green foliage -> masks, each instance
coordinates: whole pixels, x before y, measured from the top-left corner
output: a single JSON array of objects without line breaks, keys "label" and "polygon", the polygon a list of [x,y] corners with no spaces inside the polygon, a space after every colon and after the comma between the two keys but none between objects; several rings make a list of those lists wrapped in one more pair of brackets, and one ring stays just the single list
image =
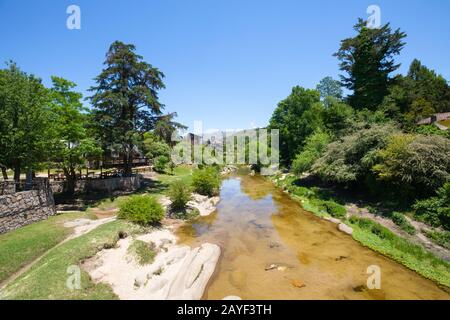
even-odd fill
[{"label": "green foliage", "polygon": [[383,108],[388,116],[404,124],[405,127],[414,127],[416,122],[422,118],[426,118],[435,113],[442,112],[446,112],[450,110],[450,88],[446,80],[441,75],[437,75],[434,71],[421,64],[419,60],[415,59],[411,64],[407,76],[397,76],[389,91],[389,94],[383,102]]},{"label": "green foliage", "polygon": [[218,194],[220,185],[220,177],[219,173],[216,168],[212,167],[206,167],[202,169],[198,169],[193,172],[192,184],[194,191],[202,195],[213,196]]},{"label": "green foliage", "polygon": [[314,163],[322,154],[327,145],[330,141],[329,135],[319,130],[307,138],[305,146],[302,151],[297,155],[292,164],[292,170],[296,175],[300,175],[310,169]]},{"label": "green foliage", "polygon": [[450,139],[450,130],[443,130],[439,129],[436,125],[422,125],[415,127],[415,128],[414,132],[418,134],[427,135],[437,135],[445,137]]},{"label": "green foliage", "polygon": [[160,155],[154,159],[154,169],[158,172],[164,172],[168,165],[170,161],[168,157],[163,155]]},{"label": "green foliage", "polygon": [[151,196],[146,196],[136,195],[132,196],[121,203],[118,217],[133,222],[144,225],[154,224],[160,222],[164,218],[165,214],[164,210],[160,203],[156,199]]},{"label": "green foliage", "polygon": [[165,87],[163,81],[164,74],[149,64],[143,61],[141,56],[135,53],[135,45],[125,44],[116,40],[110,47],[106,56],[105,67],[96,79],[97,85],[89,89],[94,93],[90,100],[93,106],[94,120],[97,130],[105,148],[118,150],[123,156],[125,174],[129,175],[132,171],[131,163],[134,146],[138,143],[137,134],[146,132],[153,129],[156,117],[161,115],[162,105],[158,99],[158,91]]},{"label": "green foliage", "polygon": [[48,151],[52,145],[52,114],[49,106],[50,95],[48,90],[42,85],[41,80],[20,70],[15,63],[10,62],[7,69],[0,70],[0,151],[0,166],[9,168],[13,168],[15,172],[14,177],[17,181],[20,177],[21,169],[37,169],[43,161],[46,161],[49,155]]},{"label": "green foliage", "polygon": [[445,261],[435,256],[431,253],[425,250],[422,246],[414,244],[406,239],[397,236],[386,228],[368,219],[352,216],[349,220],[353,228],[353,237],[364,245],[389,257],[403,264],[409,268],[416,271],[420,274],[439,283],[450,286],[450,265]]},{"label": "green foliage", "polygon": [[346,215],[347,211],[345,207],[331,200],[326,200],[328,201],[323,201],[323,204],[326,209],[327,212],[332,216],[338,218],[344,218]]},{"label": "green foliage", "polygon": [[354,119],[353,118],[354,114],[354,110],[348,105],[340,101],[333,98],[328,98],[324,101],[327,107],[324,109],[323,116],[324,125],[331,135],[338,137],[350,132],[352,128]]},{"label": "green foliage", "polygon": [[436,231],[425,231],[426,236],[432,240],[435,243],[447,249],[450,249],[450,232],[448,231],[438,231],[434,230]]},{"label": "green foliage", "polygon": [[429,224],[436,227],[441,225],[445,230],[450,230],[450,181],[437,191],[437,196],[427,199],[418,201],[414,204],[413,209],[415,210],[415,214],[416,218]]},{"label": "green foliage", "polygon": [[173,182],[172,182],[170,186],[168,191],[168,195],[172,203],[171,204],[172,209],[179,210],[181,210],[185,208],[188,201],[190,201],[191,197],[191,188],[189,184],[181,180],[177,180]]},{"label": "green foliage", "polygon": [[417,232],[413,225],[408,221],[402,213],[397,212],[393,212],[391,216],[392,221],[404,231],[411,235],[413,235]]},{"label": "green foliage", "polygon": [[376,163],[378,155],[378,151],[385,146],[389,137],[397,130],[391,125],[373,125],[366,129],[362,129],[328,145],[322,157],[317,160],[311,169],[325,180],[339,183],[362,182],[367,176],[371,175],[372,166]]},{"label": "green foliage", "polygon": [[340,69],[349,75],[341,76],[342,84],[354,93],[348,97],[348,102],[353,108],[358,109],[366,108],[370,110],[375,110],[380,104],[388,93],[388,87],[390,79],[389,74],[397,69],[400,65],[394,63],[394,56],[398,55],[404,46],[402,39],[407,35],[398,29],[392,33],[389,23],[378,28],[368,28],[365,21],[359,19],[358,23],[354,26],[354,30],[358,33],[355,37],[342,40],[340,50],[334,55],[340,60]]},{"label": "green foliage", "polygon": [[310,90],[297,86],[292,89],[291,94],[284,100],[279,103],[270,120],[269,129],[279,129],[280,139],[280,161],[285,164],[290,164],[291,161],[304,145],[306,138],[319,128],[323,127],[322,118],[323,107],[320,101],[320,93],[315,90]]},{"label": "green foliage", "polygon": [[102,150],[95,140],[91,138],[86,125],[86,116],[82,111],[86,111],[80,101],[83,96],[79,93],[72,91],[76,84],[65,79],[53,76],[52,78],[53,86],[51,90],[51,96],[52,100],[51,104],[54,120],[52,124],[52,133],[53,143],[51,159],[61,165],[66,177],[68,183],[66,191],[72,194],[74,192],[77,175],[78,170],[84,165],[87,158],[95,158],[101,156]]},{"label": "green foliage", "polygon": [[444,184],[450,177],[450,140],[436,135],[427,136],[419,135],[414,136],[405,134],[397,134],[392,136],[385,148],[379,151],[380,163],[374,166],[374,171],[377,172],[379,178],[399,186],[405,187],[413,190],[418,194],[429,194]]},{"label": "green foliage", "polygon": [[340,99],[342,98],[343,92],[340,82],[336,80],[329,76],[327,76],[320,81],[316,88],[316,90],[320,92],[321,99],[325,99],[329,97]]},{"label": "green foliage", "polygon": [[143,142],[144,150],[146,154],[146,157],[154,161],[154,159],[160,156],[165,156],[169,158],[171,153],[171,149],[169,145],[158,136],[154,133],[150,132],[148,132],[144,134],[144,138]]},{"label": "green foliage", "polygon": [[151,246],[147,243],[143,241],[139,240],[133,240],[132,244],[129,246],[127,252],[131,255],[137,260],[138,264],[142,266],[144,265],[151,264],[153,261],[156,255],[156,253]]}]

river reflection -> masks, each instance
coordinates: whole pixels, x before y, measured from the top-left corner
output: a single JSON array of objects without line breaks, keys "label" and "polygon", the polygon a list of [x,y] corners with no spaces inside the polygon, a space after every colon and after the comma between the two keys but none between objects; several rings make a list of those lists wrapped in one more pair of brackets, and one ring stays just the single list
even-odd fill
[{"label": "river reflection", "polygon": [[[206,299],[221,299],[228,295],[237,295],[244,299],[450,299],[449,295],[433,283],[395,262],[362,246],[350,237],[338,231],[336,225],[318,218],[302,209],[300,205],[261,176],[238,175],[224,181],[221,188],[221,200],[215,213],[207,217],[198,218],[178,230],[179,242],[191,245],[198,245],[205,242],[218,244],[222,249],[222,255],[215,273],[205,294]],[[366,269],[371,265],[378,265],[381,269],[381,290],[368,290],[366,286],[367,276]]]}]

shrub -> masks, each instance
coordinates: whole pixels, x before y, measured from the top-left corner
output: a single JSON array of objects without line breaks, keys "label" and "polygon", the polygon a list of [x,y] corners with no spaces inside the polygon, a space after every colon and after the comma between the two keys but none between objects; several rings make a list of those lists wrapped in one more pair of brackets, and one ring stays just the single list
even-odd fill
[{"label": "shrub", "polygon": [[415,211],[415,215],[418,219],[436,227],[441,225],[445,230],[450,230],[450,181],[443,186],[443,187],[438,190],[437,196],[424,200],[418,201],[412,206]]},{"label": "shrub", "polygon": [[190,186],[187,182],[180,180],[176,180],[171,184],[169,188],[168,195],[172,203],[171,205],[172,209],[179,210],[183,209],[185,208],[187,203],[191,198],[191,190]]},{"label": "shrub", "polygon": [[450,177],[450,140],[441,136],[433,135],[426,136],[420,135],[396,134],[390,140],[386,147],[379,152],[381,162],[374,166],[374,170],[378,175],[378,177],[399,186],[409,188],[417,193],[431,193],[435,190],[443,185]]},{"label": "shrub", "polygon": [[442,231],[444,232],[436,231],[425,231],[426,236],[432,240],[435,243],[447,249],[450,249],[450,232],[448,231]]},{"label": "shrub", "polygon": [[156,199],[150,196],[145,196],[135,195],[126,200],[122,203],[120,205],[119,213],[118,218],[124,219],[140,224],[147,225],[156,223],[160,221],[164,218],[165,213],[163,208]]},{"label": "shrub", "polygon": [[154,160],[154,167],[157,172],[164,172],[169,162],[170,161],[168,157],[164,155],[163,155],[156,157]]},{"label": "shrub", "polygon": [[304,146],[303,151],[298,154],[297,155],[292,164],[292,170],[296,175],[300,175],[310,169],[316,160],[320,157],[330,140],[329,135],[319,130],[307,138],[305,148]]},{"label": "shrub", "polygon": [[392,221],[404,231],[411,235],[412,235],[416,234],[416,230],[413,225],[411,225],[409,221],[406,219],[404,215],[398,212],[393,212],[391,216]]},{"label": "shrub", "polygon": [[206,167],[202,169],[198,169],[193,172],[192,183],[194,191],[202,195],[211,196],[218,194],[220,185],[220,177],[219,173],[215,168],[211,167]]},{"label": "shrub", "polygon": [[379,150],[384,148],[389,138],[397,130],[391,125],[379,125],[375,124],[368,128],[364,128],[344,137],[343,138],[328,145],[322,157],[317,160],[312,167],[312,171],[328,181],[340,183],[350,183],[364,180],[364,178],[372,174],[372,168],[377,160]]},{"label": "shrub", "polygon": [[133,242],[128,248],[127,252],[133,256],[134,256],[137,261],[139,265],[146,265],[152,263],[156,254],[156,253],[151,246],[147,243],[143,241],[139,240],[134,240]]},{"label": "shrub", "polygon": [[391,240],[392,240],[396,237],[395,236],[390,230],[375,222],[369,219],[365,218],[359,218],[355,216],[352,216],[349,220],[350,223],[358,226],[362,229],[368,231],[382,239]]},{"label": "shrub", "polygon": [[333,201],[329,200],[327,201],[323,201],[323,204],[326,209],[327,212],[332,216],[338,218],[344,218],[346,215],[347,211],[345,207]]}]

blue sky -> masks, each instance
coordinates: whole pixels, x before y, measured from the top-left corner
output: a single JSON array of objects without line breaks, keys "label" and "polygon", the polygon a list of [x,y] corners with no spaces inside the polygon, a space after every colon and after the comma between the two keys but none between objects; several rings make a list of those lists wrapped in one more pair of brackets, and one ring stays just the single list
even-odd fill
[{"label": "blue sky", "polygon": [[[114,39],[135,44],[138,52],[150,63],[165,73],[166,89],[161,92],[160,97],[167,111],[178,111],[179,120],[192,128],[195,120],[203,120],[204,128],[235,129],[266,125],[276,104],[288,95],[295,84],[313,89],[320,79],[328,75],[336,77],[339,73],[337,60],[331,55],[338,50],[340,40],[353,35],[352,28],[358,17],[367,17],[366,10],[370,4],[380,5],[383,23],[390,22],[394,28],[399,27],[408,34],[407,44],[398,60],[402,63],[401,72],[405,72],[412,59],[417,58],[450,80],[450,0],[368,1],[345,0],[313,1],[285,0],[130,0],[126,1],[88,0],[48,0],[36,1],[0,0],[0,61],[15,60],[24,71],[39,75],[46,85],[50,85],[50,75],[58,75],[78,83],[78,90],[84,93],[93,83],[93,78],[100,73],[107,49]],[[66,7],[74,3],[81,8],[81,30],[67,30],[66,25]]]}]

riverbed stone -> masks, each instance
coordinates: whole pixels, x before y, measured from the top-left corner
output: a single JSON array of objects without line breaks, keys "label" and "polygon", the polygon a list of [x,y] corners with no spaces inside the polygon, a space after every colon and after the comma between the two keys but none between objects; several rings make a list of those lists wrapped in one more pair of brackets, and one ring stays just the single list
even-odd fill
[{"label": "riverbed stone", "polygon": [[345,224],[344,223],[340,223],[338,226],[338,228],[340,231],[345,233],[349,235],[352,235],[353,231],[353,229]]}]

